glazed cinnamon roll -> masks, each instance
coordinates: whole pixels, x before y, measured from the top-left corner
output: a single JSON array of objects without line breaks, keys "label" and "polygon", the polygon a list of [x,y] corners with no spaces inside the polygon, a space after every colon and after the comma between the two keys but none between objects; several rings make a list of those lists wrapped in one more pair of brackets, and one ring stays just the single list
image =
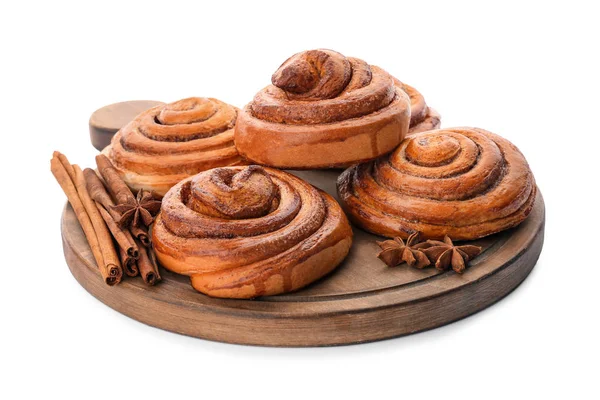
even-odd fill
[{"label": "glazed cinnamon roll", "polygon": [[349,168],[338,178],[338,191],[342,205],[354,223],[366,230],[382,236],[407,238],[410,234],[419,231],[426,238],[439,239],[447,235],[456,240],[468,240],[480,238],[518,225],[527,217],[533,206],[536,195],[535,180],[526,160],[518,149],[507,140],[482,129],[472,128],[450,128],[418,133],[408,138],[391,154],[374,161]]},{"label": "glazed cinnamon roll", "polygon": [[396,86],[402,89],[410,98],[411,112],[410,124],[407,136],[417,133],[430,130],[438,129],[441,124],[441,117],[439,113],[427,105],[423,96],[423,95],[414,88],[395,79]]},{"label": "glazed cinnamon roll", "polygon": [[110,145],[103,151],[109,158],[124,180],[134,190],[145,189],[164,195],[170,187],[186,177],[211,168],[239,164],[241,159],[233,143],[233,129],[238,112],[236,108],[221,101],[210,98],[188,98],[173,103],[154,107],[140,114],[130,123],[121,129],[113,138]]},{"label": "glazed cinnamon roll", "polygon": [[340,167],[375,158],[392,150],[402,141],[408,130],[410,118],[410,104],[407,94],[394,84],[394,79],[382,69],[355,58],[348,58],[339,53],[329,50],[312,50],[296,54],[283,63],[272,77],[272,84],[260,91],[240,113],[235,130],[235,140],[237,148],[244,157],[256,163],[283,168],[304,169]]},{"label": "glazed cinnamon roll", "polygon": [[346,218],[339,205],[333,198],[300,179],[283,171],[253,165],[248,167],[215,168],[186,179],[174,186],[165,196],[153,230],[153,241],[157,258],[164,267],[176,273],[190,276],[192,285],[197,290],[210,296],[230,298],[249,298],[292,291],[302,287],[332,271],[347,256],[352,240],[352,231]]}]

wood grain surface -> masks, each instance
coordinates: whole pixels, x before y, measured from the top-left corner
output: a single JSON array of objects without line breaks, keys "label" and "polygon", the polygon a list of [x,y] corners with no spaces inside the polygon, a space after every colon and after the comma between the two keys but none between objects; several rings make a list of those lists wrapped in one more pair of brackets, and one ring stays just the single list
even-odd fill
[{"label": "wood grain surface", "polygon": [[[113,288],[103,283],[96,268],[88,245],[70,206],[65,207],[62,219],[62,234],[65,257],[73,275],[88,292],[110,307],[136,320],[165,330],[211,340],[233,343],[272,346],[321,346],[360,343],[399,336],[437,327],[470,315],[494,303],[509,293],[525,279],[536,263],[543,246],[545,212],[541,193],[529,218],[518,227],[474,242],[484,247],[484,252],[474,260],[464,274],[459,275],[452,271],[440,272],[433,268],[418,270],[405,265],[389,268],[375,257],[379,249],[375,242],[379,238],[354,227],[354,244],[346,261],[330,275],[295,293],[252,300],[235,300],[210,298],[193,290],[187,277],[175,275],[161,268],[162,283],[149,288],[139,279],[127,279]],[[296,174],[335,196],[335,180],[340,171],[303,171]]]},{"label": "wood grain surface", "polygon": [[90,117],[89,124],[90,137],[92,144],[96,149],[101,150],[105,148],[110,142],[115,133],[123,126],[132,120],[140,113],[150,108],[164,103],[158,101],[144,100],[138,100],[136,101],[129,101],[111,104],[103,107],[95,111]]}]

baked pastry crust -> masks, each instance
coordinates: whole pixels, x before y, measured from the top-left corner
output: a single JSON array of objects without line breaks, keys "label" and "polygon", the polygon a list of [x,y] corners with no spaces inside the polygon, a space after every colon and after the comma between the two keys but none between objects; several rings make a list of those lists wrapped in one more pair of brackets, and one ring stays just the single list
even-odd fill
[{"label": "baked pastry crust", "polygon": [[450,128],[418,133],[408,138],[392,153],[375,161],[351,167],[338,178],[338,191],[341,203],[353,222],[364,229],[382,236],[407,238],[410,234],[419,231],[427,238],[439,239],[447,235],[456,240],[472,240],[516,226],[526,218],[532,209],[536,195],[536,187],[534,177],[524,157],[518,149],[506,139],[482,129],[472,128]]},{"label": "baked pastry crust", "polygon": [[233,130],[239,109],[213,98],[198,98],[192,97],[168,104],[154,107],[140,114],[130,123],[121,129],[113,138],[110,145],[103,152],[109,158],[124,180],[135,191],[142,189],[153,191],[163,196],[171,187],[184,178],[205,170],[217,167],[241,164],[241,159],[233,143]]},{"label": "baked pastry crust", "polygon": [[164,267],[176,273],[190,276],[192,285],[197,290],[210,296],[230,298],[251,298],[264,295],[272,295],[296,290],[332,271],[347,255],[352,242],[352,230],[338,203],[330,196],[291,174],[278,170],[254,166],[217,168],[186,179],[174,186],[163,199],[162,208],[153,228],[153,242],[157,258]]},{"label": "baked pastry crust", "polygon": [[397,87],[401,88],[410,98],[411,110],[411,116],[409,129],[407,135],[408,136],[421,132],[440,128],[441,124],[441,117],[439,113],[427,105],[422,94],[414,88],[396,79],[394,81]]},{"label": "baked pastry crust", "polygon": [[259,164],[292,169],[305,169],[343,167],[354,163],[372,159],[390,151],[400,143],[407,133],[410,119],[410,106],[407,94],[394,84],[394,79],[385,71],[356,58],[348,58],[332,50],[312,50],[296,54],[284,62],[272,77],[272,84],[260,91],[240,113],[235,130],[235,142],[238,149],[245,158]]}]

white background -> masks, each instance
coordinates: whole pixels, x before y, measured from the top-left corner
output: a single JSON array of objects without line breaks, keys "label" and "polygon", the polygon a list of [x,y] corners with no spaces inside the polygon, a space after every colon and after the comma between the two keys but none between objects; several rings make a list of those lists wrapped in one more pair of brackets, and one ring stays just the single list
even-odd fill
[{"label": "white background", "polygon": [[[0,9],[0,115],[2,190],[0,194],[2,244],[0,356],[0,397],[5,399],[47,396],[105,398],[231,398],[415,398],[538,398],[544,397],[598,398],[599,308],[598,163],[599,21],[592,2],[474,2],[347,2],[338,3],[301,1],[264,4],[257,2],[164,2],[72,2],[2,2]],[[95,152],[88,139],[87,121],[93,110],[113,102],[136,99],[171,101],[190,96],[213,96],[242,107],[264,85],[281,62],[297,51],[320,47],[331,48],[382,67],[419,90],[442,115],[443,126],[470,125],[485,128],[510,139],[525,153],[545,198],[547,210],[546,243],[536,269],[516,291],[491,308],[449,326],[406,337],[365,345],[310,349],[276,349],[222,344],[181,336],[145,326],[104,306],[81,288],[70,274],[62,254],[59,221],[65,197],[48,169],[52,151],[57,149],[82,166],[93,166]]]}]

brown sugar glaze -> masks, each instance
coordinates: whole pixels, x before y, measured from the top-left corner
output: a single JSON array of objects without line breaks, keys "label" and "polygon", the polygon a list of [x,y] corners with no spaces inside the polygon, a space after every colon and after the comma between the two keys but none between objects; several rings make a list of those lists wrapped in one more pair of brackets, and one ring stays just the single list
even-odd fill
[{"label": "brown sugar glaze", "polygon": [[154,107],[142,113],[120,130],[113,138],[110,145],[104,151],[127,184],[134,190],[145,189],[164,195],[168,189],[181,180],[198,172],[217,167],[241,164],[241,159],[233,143],[233,130],[238,112],[236,108],[216,99],[208,98],[188,98],[169,104]]},{"label": "brown sugar glaze", "polygon": [[272,76],[272,84],[257,93],[252,102],[242,109],[236,125],[235,140],[237,148],[244,157],[258,164],[294,169],[326,168],[347,166],[353,163],[372,159],[390,151],[398,145],[408,131],[410,120],[410,105],[408,95],[394,83],[394,78],[381,68],[373,66],[358,58],[346,57],[334,51],[321,49],[302,52],[287,59]]},{"label": "brown sugar glaze", "polygon": [[163,200],[162,208],[153,230],[153,238],[157,256],[162,265],[174,272],[190,276],[193,287],[200,292],[217,297],[244,298],[277,294],[298,289],[330,272],[345,258],[351,246],[352,232],[348,222],[337,202],[330,196],[298,178],[283,171],[256,166],[219,168],[204,172],[180,182],[169,191]]},{"label": "brown sugar glaze", "polygon": [[456,240],[472,240],[516,226],[526,218],[531,210],[536,196],[535,180],[526,160],[517,148],[507,140],[482,129],[472,128],[450,128],[418,133],[408,138],[392,153],[375,161],[351,167],[338,178],[338,191],[342,205],[354,223],[373,233],[390,237],[399,236],[406,238],[412,233],[419,231],[427,238],[440,239],[447,235]]}]

